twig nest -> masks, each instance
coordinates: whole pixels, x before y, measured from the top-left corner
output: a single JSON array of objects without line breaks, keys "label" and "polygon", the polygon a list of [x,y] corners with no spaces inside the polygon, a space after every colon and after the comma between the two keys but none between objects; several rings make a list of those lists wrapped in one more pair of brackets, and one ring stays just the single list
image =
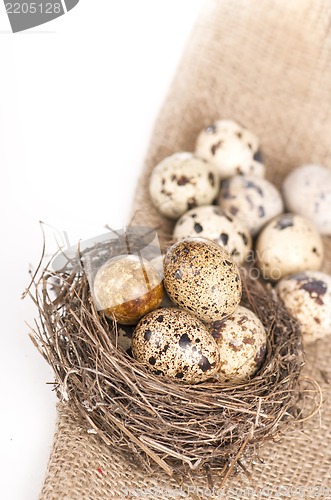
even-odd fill
[{"label": "twig nest", "polygon": [[308,164],[299,167],[288,174],[283,183],[282,190],[287,210],[303,216],[309,219],[322,234],[331,235],[331,169],[321,165]]},{"label": "twig nest", "polygon": [[318,270],[322,264],[324,253],[323,243],[320,235],[316,229],[310,221],[300,216],[292,214],[282,214],[271,221],[262,231],[259,235],[256,246],[256,254],[257,264],[261,271],[264,278],[276,281],[290,274],[308,270]]},{"label": "twig nest", "polygon": [[303,336],[303,341],[308,344],[331,333],[331,277],[324,273],[316,271],[306,271],[289,276],[281,280],[277,285],[276,289],[285,306],[298,321],[302,330]]},{"label": "twig nest", "polygon": [[216,165],[219,171],[221,180],[237,174],[249,174],[264,178],[265,172],[265,168],[261,161],[261,156],[258,151],[259,145],[259,141],[255,134],[231,120],[218,120],[201,131],[197,139],[195,151],[196,155]]},{"label": "twig nest", "polygon": [[98,308],[104,312],[107,317],[116,319],[119,322],[125,324],[136,324],[143,315],[159,306],[162,301],[163,295],[163,288],[160,276],[155,268],[146,260],[136,255],[123,255],[111,259],[101,266],[95,277],[94,284],[94,294]]},{"label": "twig nest", "polygon": [[190,237],[199,237],[211,239],[221,245],[237,264],[243,263],[250,252],[252,247],[252,239],[250,234],[246,227],[236,218],[225,213],[218,206],[211,205],[194,208],[184,214],[176,223],[173,234],[174,239],[178,240]]},{"label": "twig nest", "polygon": [[187,383],[197,383],[212,377],[217,372],[219,363],[219,352],[215,341],[203,323],[195,317],[185,311],[174,308],[161,308],[146,315],[139,323],[135,329],[132,340],[132,353],[135,358],[150,370],[154,371],[158,375],[163,375],[180,380]]},{"label": "twig nest", "polygon": [[223,382],[231,383],[231,384],[244,381],[250,379],[258,370],[261,366],[265,357],[267,346],[267,337],[265,329],[259,318],[251,311],[245,307],[239,306],[234,313],[222,321],[214,322],[211,326],[211,332],[216,341],[219,349],[220,357],[218,375],[218,379]]},{"label": "twig nest", "polygon": [[280,193],[274,185],[265,179],[261,179],[251,176],[240,176],[238,175],[224,181],[221,190],[219,198],[219,204],[223,210],[239,219],[249,230],[252,235],[256,235],[266,223],[279,214],[283,212],[283,201]]},{"label": "twig nest", "polygon": [[196,206],[210,204],[217,196],[219,189],[219,175],[216,167],[202,159],[195,157],[192,153],[184,152],[180,152],[167,157],[160,162],[154,169],[151,176],[149,186],[149,192],[153,203],[160,213],[171,219],[177,219],[186,211]]},{"label": "twig nest", "polygon": [[241,278],[237,266],[225,250],[213,241],[201,238],[187,238],[176,243],[169,248],[164,258],[164,285],[171,300],[180,307],[195,314],[203,321],[210,322],[222,319],[233,312],[239,304],[242,292]]}]

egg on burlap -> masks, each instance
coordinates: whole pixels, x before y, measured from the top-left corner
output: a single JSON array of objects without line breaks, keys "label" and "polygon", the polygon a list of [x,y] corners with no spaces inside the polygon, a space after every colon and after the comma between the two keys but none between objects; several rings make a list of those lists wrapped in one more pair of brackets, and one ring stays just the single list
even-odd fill
[{"label": "egg on burlap", "polygon": [[308,164],[299,167],[288,174],[283,183],[282,190],[286,206],[289,212],[293,212],[308,218],[315,226],[321,234],[331,235],[331,169],[321,165]]},{"label": "egg on burlap", "polygon": [[237,307],[241,299],[242,285],[238,268],[233,260],[220,245],[210,240],[199,238],[186,238],[172,245],[166,253],[164,261],[164,282],[165,288],[171,300],[180,307],[195,314],[203,321],[210,322],[222,319],[233,312]]},{"label": "egg on burlap", "polygon": [[277,292],[280,298],[293,317],[297,319],[302,331],[304,343],[308,344],[331,333],[331,276],[325,273],[317,271],[304,271],[286,277],[279,282],[276,287]]},{"label": "egg on burlap", "polygon": [[306,269],[315,270],[320,269],[323,259],[324,252],[323,243],[320,235],[314,226],[309,220],[294,214],[282,214],[271,221],[261,232],[258,237],[256,245],[256,259],[257,265],[265,279],[276,281],[287,275],[306,270]]},{"label": "egg on burlap", "polygon": [[236,311],[224,320],[215,322],[211,325],[210,330],[218,345],[220,356],[218,375],[218,379],[222,382],[238,383],[250,379],[257,371],[261,366],[265,358],[267,338],[265,328],[257,316],[250,310],[240,305]]},{"label": "egg on burlap", "polygon": [[174,239],[178,240],[189,237],[201,237],[210,239],[221,245],[237,264],[241,264],[250,253],[252,246],[252,239],[250,233],[242,223],[234,217],[227,214],[218,207],[213,205],[208,205],[197,207],[183,214],[176,224],[173,233]]},{"label": "egg on burlap", "polygon": [[215,341],[205,326],[199,319],[187,312],[177,308],[160,308],[148,314],[142,318],[136,327],[132,339],[132,353],[134,358],[150,370],[159,375],[164,375],[191,384],[201,382],[212,377],[217,371],[219,359],[219,352]]},{"label": "egg on burlap", "polygon": [[136,255],[123,255],[110,259],[101,266],[96,275],[94,280],[93,287],[94,296],[98,309],[103,311],[107,317],[114,319],[120,323],[127,324],[136,324],[142,316],[160,305],[163,297],[163,292],[162,279],[155,268],[146,260]]},{"label": "egg on burlap", "polygon": [[228,179],[223,182],[219,197],[219,205],[224,211],[240,220],[248,229],[252,235],[256,235],[260,231],[262,227],[274,217],[283,212],[283,201],[281,195],[275,186],[270,182],[265,179],[256,178],[252,176],[241,176],[237,175]]},{"label": "egg on burlap", "polygon": [[192,153],[184,152],[179,152],[165,158],[155,167],[151,174],[149,186],[149,191],[152,203],[158,210],[162,214],[171,219],[177,219],[185,212],[194,207],[212,203],[217,196],[219,189],[219,175],[216,167],[202,159],[195,157]]},{"label": "egg on burlap", "polygon": [[248,174],[263,178],[265,174],[265,168],[262,162],[262,157],[259,148],[259,142],[257,137],[251,132],[232,120],[218,120],[202,130],[198,136],[196,143],[195,154],[199,157],[204,159],[217,166],[221,179],[224,179],[237,174]]}]

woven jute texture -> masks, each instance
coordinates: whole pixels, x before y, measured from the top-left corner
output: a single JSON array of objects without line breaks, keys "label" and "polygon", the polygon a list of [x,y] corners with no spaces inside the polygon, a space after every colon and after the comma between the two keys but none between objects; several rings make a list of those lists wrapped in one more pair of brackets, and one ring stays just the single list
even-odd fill
[{"label": "woven jute texture", "polygon": [[[171,224],[160,217],[151,206],[147,190],[150,171],[161,158],[176,151],[193,149],[195,137],[201,128],[218,118],[233,118],[254,131],[261,139],[268,171],[267,176],[279,185],[285,173],[302,163],[317,162],[331,166],[331,2],[327,0],[208,0],[194,30],[168,96],[158,118],[133,205],[134,221],[159,228],[159,233],[164,234],[171,230]],[[204,479],[188,478],[186,484],[182,485],[158,471],[151,475],[142,471],[137,463],[102,444],[95,435],[87,433],[88,426],[66,406],[59,405],[54,442],[44,485],[40,496],[42,500],[65,499],[152,498],[220,498],[219,479],[215,477],[215,492],[211,494]],[[323,405],[318,415],[294,433],[286,435],[282,441],[265,443],[254,463],[247,466],[252,478],[243,473],[230,479],[223,493],[223,498],[231,499],[260,497],[263,493],[265,498],[331,498],[323,488],[331,488],[331,396],[330,337],[308,348],[306,374],[318,380],[323,391]],[[324,269],[331,272],[331,239],[324,239],[327,250]]]}]

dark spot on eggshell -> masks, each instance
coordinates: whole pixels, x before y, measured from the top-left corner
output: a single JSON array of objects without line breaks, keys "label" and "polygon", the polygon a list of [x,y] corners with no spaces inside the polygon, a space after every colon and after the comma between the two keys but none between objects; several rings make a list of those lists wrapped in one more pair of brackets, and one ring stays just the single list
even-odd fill
[{"label": "dark spot on eggshell", "polygon": [[238,131],[236,134],[236,135],[240,140],[242,137],[242,132]]},{"label": "dark spot on eggshell", "polygon": [[314,321],[318,324],[322,323],[321,322],[321,321],[318,317],[314,317]]},{"label": "dark spot on eggshell", "polygon": [[150,330],[146,330],[144,336],[144,338],[147,342],[150,341],[150,340],[152,333]]},{"label": "dark spot on eggshell", "polygon": [[215,363],[211,364],[206,356],[202,355],[198,363],[199,368],[204,372],[206,372],[210,370],[214,365],[215,367]]},{"label": "dark spot on eggshell", "polygon": [[211,152],[214,157],[217,151],[222,145],[223,141],[219,140],[221,141],[219,141],[211,146]]},{"label": "dark spot on eggshell", "polygon": [[177,280],[181,280],[182,279],[182,275],[183,275],[181,270],[179,269],[177,269],[174,274],[174,275]]},{"label": "dark spot on eggshell", "polygon": [[254,160],[260,163],[263,163],[263,159],[262,154],[260,150],[257,150],[254,155],[253,157],[253,161]]},{"label": "dark spot on eggshell", "polygon": [[227,245],[229,239],[229,235],[225,233],[221,233],[220,235],[220,239],[223,245]]},{"label": "dark spot on eggshell", "polygon": [[229,209],[230,213],[235,216],[238,212],[240,210],[236,207],[232,205],[231,205]]},{"label": "dark spot on eggshell", "polygon": [[180,372],[176,374],[175,377],[175,378],[179,379],[183,379],[184,377],[184,373]]},{"label": "dark spot on eggshell", "polygon": [[240,254],[240,252],[236,249],[238,248],[234,248],[231,252],[231,256],[239,256]]},{"label": "dark spot on eggshell", "polygon": [[254,182],[251,180],[247,180],[245,184],[245,186],[246,188],[255,190],[261,197],[264,197],[264,195],[263,191],[260,186],[259,186]]},{"label": "dark spot on eggshell", "polygon": [[149,358],[149,363],[153,366],[154,366],[156,362],[156,358],[152,356],[152,357]]},{"label": "dark spot on eggshell", "polygon": [[265,217],[265,210],[263,206],[261,204],[258,208],[258,215],[260,218]]},{"label": "dark spot on eggshell", "polygon": [[325,282],[324,282],[320,280],[311,279],[311,278],[305,283],[301,284],[300,289],[307,291],[312,299],[314,299],[317,304],[319,305],[323,305],[324,303],[321,297],[326,294],[327,290],[327,286]]},{"label": "dark spot on eggshell", "polygon": [[183,186],[190,182],[190,179],[187,177],[183,175],[178,179],[177,183],[179,186]]},{"label": "dark spot on eggshell", "polygon": [[197,223],[194,224],[194,229],[196,233],[199,233],[203,231],[203,226],[202,228],[201,224]]},{"label": "dark spot on eggshell", "polygon": [[245,246],[248,246],[248,239],[246,234],[241,232],[238,232],[238,235],[241,236],[241,237],[243,240]]},{"label": "dark spot on eggshell", "polygon": [[165,316],[161,315],[157,317],[157,321],[161,323],[162,322],[163,322],[164,317]]},{"label": "dark spot on eggshell", "polygon": [[292,214],[284,214],[276,223],[274,227],[277,229],[282,230],[283,230],[289,227],[293,227],[294,225],[293,218]]},{"label": "dark spot on eggshell", "polygon": [[206,129],[205,127],[205,130],[208,133],[212,133],[212,134],[216,133],[217,129],[217,126],[214,124],[209,125]]},{"label": "dark spot on eggshell", "polygon": [[249,337],[244,337],[243,339],[243,343],[246,344],[254,345],[255,343],[254,339]]},{"label": "dark spot on eggshell", "polygon": [[256,363],[257,368],[261,367],[265,358],[266,354],[266,344],[263,344],[258,351],[254,359],[255,365]]},{"label": "dark spot on eggshell", "polygon": [[249,320],[247,316],[243,315],[238,321],[238,324],[241,326],[246,322]]},{"label": "dark spot on eggshell", "polygon": [[235,196],[231,194],[230,187],[230,181],[227,179],[222,181],[221,196],[224,199],[234,199],[235,197]]},{"label": "dark spot on eggshell", "polygon": [[229,347],[235,352],[237,352],[241,350],[243,346],[241,344],[237,345],[236,343],[229,341]]},{"label": "dark spot on eggshell", "polygon": [[187,209],[189,210],[196,207],[197,206],[197,202],[195,197],[191,197],[187,202]]},{"label": "dark spot on eggshell", "polygon": [[208,179],[212,187],[216,186],[215,185],[215,177],[213,173],[211,172],[209,172],[208,175]]},{"label": "dark spot on eggshell", "polygon": [[188,335],[187,334],[183,334],[179,340],[179,345],[182,349],[186,349],[187,347],[191,345],[191,341]]}]

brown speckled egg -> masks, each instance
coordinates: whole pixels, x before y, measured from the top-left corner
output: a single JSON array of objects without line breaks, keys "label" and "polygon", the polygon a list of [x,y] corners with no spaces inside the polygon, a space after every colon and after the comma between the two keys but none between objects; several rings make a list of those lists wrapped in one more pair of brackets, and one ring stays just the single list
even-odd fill
[{"label": "brown speckled egg", "polygon": [[164,285],[172,301],[180,307],[195,314],[203,321],[210,322],[222,319],[233,312],[240,302],[242,290],[241,278],[237,267],[232,259],[221,246],[210,240],[199,238],[187,238],[176,243],[169,248],[164,258]]},{"label": "brown speckled egg", "polygon": [[261,366],[264,360],[266,352],[266,332],[259,318],[251,311],[245,307],[239,306],[233,314],[224,320],[216,322],[211,325],[211,332],[216,341],[219,348],[220,358],[218,375],[218,379],[222,382],[226,382],[235,383],[245,381],[252,377]]},{"label": "brown speckled egg", "polygon": [[249,175],[241,176],[237,175],[228,179],[223,182],[219,198],[219,204],[222,209],[242,222],[249,230],[252,235],[256,235],[265,224],[283,211],[283,203],[281,195],[275,186],[265,179],[260,179]]},{"label": "brown speckled egg", "polygon": [[178,309],[161,308],[150,313],[141,319],[134,332],[132,340],[132,353],[134,358],[156,373],[177,379],[190,384],[203,381],[213,376],[217,370],[219,358],[218,348],[215,341],[203,323],[188,312]]},{"label": "brown speckled egg", "polygon": [[260,177],[264,177],[265,173],[265,168],[262,162],[261,154],[258,149],[259,145],[259,141],[255,135],[237,123],[231,120],[218,120],[206,128],[201,131],[197,139],[195,154],[200,157],[205,159],[217,166],[221,179],[227,178],[237,174],[248,174]]},{"label": "brown speckled egg", "polygon": [[104,312],[107,317],[116,319],[119,323],[128,324],[136,324],[143,315],[159,306],[162,300],[163,294],[163,289],[161,279],[154,267],[149,264],[149,262],[135,255],[124,255],[108,260],[98,271],[95,277],[93,288],[95,298],[98,308]]},{"label": "brown speckled egg", "polygon": [[306,270],[318,270],[322,264],[324,251],[322,240],[317,230],[310,221],[300,216],[291,214],[282,214],[271,221],[262,231],[257,239],[256,250],[256,254],[257,264],[261,271],[264,278],[276,281],[287,275]]},{"label": "brown speckled egg", "polygon": [[279,296],[288,310],[297,320],[302,330],[304,343],[308,344],[331,333],[331,276],[322,272],[314,271],[306,271],[286,277],[279,282],[276,287]]},{"label": "brown speckled egg", "polygon": [[185,152],[180,152],[167,157],[163,160],[154,168],[150,179],[149,190],[152,202],[159,212],[169,218],[176,219],[180,217],[186,211],[193,207],[212,203],[217,196],[219,189],[219,177],[217,169],[214,165],[210,164],[204,160],[197,158],[191,153]]},{"label": "brown speckled egg", "polygon": [[211,205],[207,205],[193,209],[184,214],[176,223],[173,234],[174,238],[178,240],[189,237],[201,237],[210,239],[221,245],[237,264],[242,264],[250,252],[252,247],[252,239],[250,234],[246,227],[238,220],[234,217],[227,214],[218,207]]}]

